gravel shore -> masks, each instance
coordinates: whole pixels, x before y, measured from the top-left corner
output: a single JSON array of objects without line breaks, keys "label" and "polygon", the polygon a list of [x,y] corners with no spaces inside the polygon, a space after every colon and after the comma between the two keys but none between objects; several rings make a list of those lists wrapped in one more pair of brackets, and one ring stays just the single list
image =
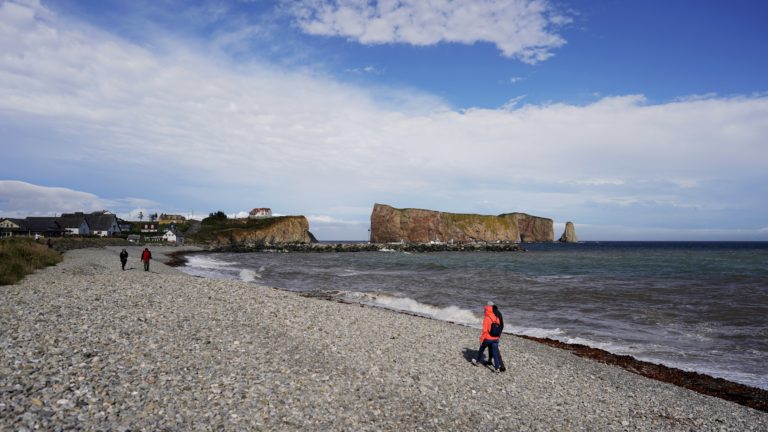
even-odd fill
[{"label": "gravel shore", "polygon": [[[184,275],[154,259],[150,272],[144,272],[138,260],[140,248],[129,248],[129,270],[120,271],[118,248],[69,250],[62,264],[33,273],[17,285],[0,287],[0,430],[354,430],[625,430],[768,431],[768,414],[646,378],[521,338],[504,336],[500,345],[508,371],[499,375],[469,362],[479,345],[479,330],[374,308],[324,301],[245,282],[208,280]],[[151,247],[156,258],[165,250]]]}]

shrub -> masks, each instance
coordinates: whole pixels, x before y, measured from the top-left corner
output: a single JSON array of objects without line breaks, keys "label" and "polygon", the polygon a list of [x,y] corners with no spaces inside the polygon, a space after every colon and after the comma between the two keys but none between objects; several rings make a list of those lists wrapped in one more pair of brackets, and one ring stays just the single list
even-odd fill
[{"label": "shrub", "polygon": [[60,254],[44,245],[27,238],[12,238],[0,240],[0,285],[7,285],[15,283],[22,279],[26,275],[31,273],[35,270],[41,268],[54,265],[61,262],[62,258]]}]

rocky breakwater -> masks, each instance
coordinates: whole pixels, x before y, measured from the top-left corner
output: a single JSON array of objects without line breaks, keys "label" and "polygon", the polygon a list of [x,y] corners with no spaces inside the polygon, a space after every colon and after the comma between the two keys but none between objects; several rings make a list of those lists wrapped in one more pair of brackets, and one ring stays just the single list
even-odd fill
[{"label": "rocky breakwater", "polygon": [[207,218],[202,221],[200,230],[189,239],[193,242],[208,246],[213,249],[224,250],[257,250],[261,248],[275,245],[296,244],[306,244],[318,242],[309,230],[308,220],[303,216],[281,216],[276,217],[257,219],[237,219]]},{"label": "rocky breakwater", "polygon": [[325,243],[301,244],[267,245],[256,248],[255,251],[274,252],[330,252],[334,253],[343,252],[416,252],[420,253],[435,252],[522,252],[526,251],[519,243],[499,242],[497,243],[387,243],[383,244],[371,243]]},{"label": "rocky breakwater", "polygon": [[523,213],[509,213],[496,216],[471,214],[459,214],[420,209],[398,209],[382,204],[375,204],[371,216],[371,242],[378,243],[403,242],[408,243],[452,242],[459,243],[498,242],[552,242],[554,238],[554,229],[552,219],[533,216]]}]

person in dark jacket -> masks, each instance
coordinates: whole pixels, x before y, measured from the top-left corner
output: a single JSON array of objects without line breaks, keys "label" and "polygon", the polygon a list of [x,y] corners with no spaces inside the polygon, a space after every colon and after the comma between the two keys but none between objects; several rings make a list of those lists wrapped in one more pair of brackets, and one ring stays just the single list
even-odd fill
[{"label": "person in dark jacket", "polygon": [[494,314],[493,309],[494,303],[489,301],[484,310],[484,316],[482,330],[480,338],[481,345],[478,351],[476,358],[472,359],[472,364],[475,365],[482,361],[482,354],[486,347],[489,349],[490,356],[493,360],[494,368],[495,372],[500,372],[501,362],[498,343],[500,337],[491,335],[492,324],[501,325],[500,319]]},{"label": "person in dark jacket", "polygon": [[151,252],[146,248],[145,248],[141,255],[141,260],[143,261],[144,267],[144,271],[149,271],[149,263],[152,258]]},{"label": "person in dark jacket", "polygon": [[121,251],[120,255],[120,259],[122,266],[122,270],[125,270],[125,266],[127,262],[128,257],[128,253],[126,249],[125,248]]}]

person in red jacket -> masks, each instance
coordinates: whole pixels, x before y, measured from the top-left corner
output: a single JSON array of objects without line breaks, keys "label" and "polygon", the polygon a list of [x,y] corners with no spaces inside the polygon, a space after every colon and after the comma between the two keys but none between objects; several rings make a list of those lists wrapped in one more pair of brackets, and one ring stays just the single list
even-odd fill
[{"label": "person in red jacket", "polygon": [[149,262],[152,258],[151,252],[146,248],[145,248],[141,255],[141,260],[143,261],[144,265],[144,269],[145,271],[149,271]]},{"label": "person in red jacket", "polygon": [[[476,365],[482,361],[483,350],[488,347],[489,353],[492,358],[495,372],[500,372],[501,365],[501,361],[498,343],[503,325],[500,319],[494,313],[494,303],[489,301],[484,309],[484,315],[482,331],[480,338],[481,345],[478,351],[476,358],[472,359],[472,364]],[[498,331],[494,331],[495,327],[499,327]]]}]

